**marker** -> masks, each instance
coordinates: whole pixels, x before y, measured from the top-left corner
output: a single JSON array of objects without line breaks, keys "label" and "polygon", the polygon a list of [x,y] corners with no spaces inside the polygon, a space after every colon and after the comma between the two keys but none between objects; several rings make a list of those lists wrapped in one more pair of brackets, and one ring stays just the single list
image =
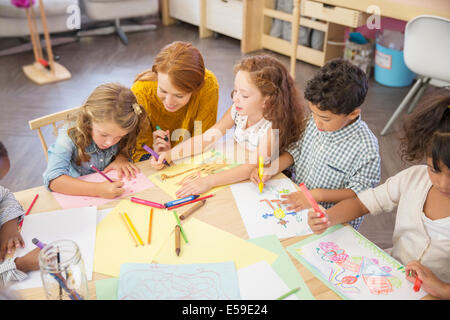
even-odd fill
[{"label": "marker", "polygon": [[284,294],[276,299],[277,300],[282,300],[297,292],[302,288],[299,287],[297,288],[295,288]]},{"label": "marker", "polygon": [[24,217],[20,223],[19,224],[19,232],[21,231],[23,223],[25,218],[30,212],[39,195],[40,194],[36,194],[33,200],[24,216]]},{"label": "marker", "polygon": [[50,70],[50,67],[47,61],[41,58],[36,59],[38,60],[38,62],[48,70]]},{"label": "marker", "polygon": [[308,201],[313,208],[315,212],[319,213],[319,217],[324,217],[325,215],[320,209],[317,203],[307,188],[304,183],[300,183],[299,186],[302,191],[306,197]]},{"label": "marker", "polygon": [[[168,140],[168,136],[165,136],[164,139],[167,143]],[[161,127],[160,128],[157,124],[156,129],[158,130],[162,130]]]},{"label": "marker", "polygon": [[415,278],[414,286],[413,288],[415,292],[418,292],[420,290],[422,282],[418,276],[417,274],[416,276],[416,280]]},{"label": "marker", "polygon": [[173,211],[175,218],[177,222],[177,224],[180,228],[181,234],[182,235],[185,242],[186,243],[188,243],[188,241],[184,231],[181,225],[181,223],[177,214],[176,211]]},{"label": "marker", "polygon": [[[141,146],[157,160],[159,159],[159,155],[153,150],[145,144],[144,144]],[[163,163],[168,166],[170,166],[170,164],[165,160],[164,159]]]},{"label": "marker", "polygon": [[136,229],[132,223],[131,220],[128,215],[125,212],[122,214],[121,215],[126,225],[134,240],[136,241],[137,245],[141,245],[143,246],[144,244]]},{"label": "marker", "polygon": [[259,189],[259,191],[261,194],[264,186],[263,180],[262,182],[263,175],[263,171],[264,163],[263,156],[259,156],[259,166],[258,173],[260,181],[258,185]]},{"label": "marker", "polygon": [[200,201],[204,200],[211,197],[215,195],[216,194],[213,194],[199,198],[196,199],[191,201],[186,202],[173,206],[172,206],[166,209],[173,209],[186,205]]},{"label": "marker", "polygon": [[180,253],[180,226],[177,224],[175,227],[175,250],[178,257]]},{"label": "marker", "polygon": [[158,203],[142,199],[134,197],[131,197],[130,200],[132,202],[149,206],[157,208],[163,209],[166,207],[162,204]]},{"label": "marker", "polygon": [[33,238],[32,241],[33,245],[34,244],[41,249],[42,249],[47,245],[41,242],[36,238]]},{"label": "marker", "polygon": [[101,175],[110,182],[113,183],[113,180],[112,180],[97,168],[92,164],[90,164],[90,167],[95,170],[95,171]]},{"label": "marker", "polygon": [[148,239],[147,244],[150,244],[151,243],[151,239],[152,223],[153,213],[153,209],[152,207],[150,211],[149,222]]},{"label": "marker", "polygon": [[175,206],[176,205],[193,200],[197,199],[200,196],[198,195],[192,195],[187,197],[175,200],[164,203],[164,205],[166,208]]},{"label": "marker", "polygon": [[193,213],[205,204],[206,200],[202,200],[202,201],[197,203],[180,216],[179,218],[182,220],[186,219],[189,215]]}]

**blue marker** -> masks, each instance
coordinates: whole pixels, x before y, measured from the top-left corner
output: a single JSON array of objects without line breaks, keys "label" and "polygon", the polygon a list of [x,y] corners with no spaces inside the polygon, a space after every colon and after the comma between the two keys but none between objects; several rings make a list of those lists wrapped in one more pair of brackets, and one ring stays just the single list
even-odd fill
[{"label": "blue marker", "polygon": [[166,208],[169,207],[173,206],[189,201],[197,199],[200,196],[198,195],[192,195],[187,197],[175,200],[165,203],[164,205]]}]

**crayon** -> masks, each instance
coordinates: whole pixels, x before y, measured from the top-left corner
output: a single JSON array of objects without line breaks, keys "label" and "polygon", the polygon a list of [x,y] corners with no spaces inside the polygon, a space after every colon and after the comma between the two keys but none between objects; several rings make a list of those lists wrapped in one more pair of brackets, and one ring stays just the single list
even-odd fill
[{"label": "crayon", "polygon": [[180,226],[177,224],[175,227],[175,250],[178,257],[180,253]]}]

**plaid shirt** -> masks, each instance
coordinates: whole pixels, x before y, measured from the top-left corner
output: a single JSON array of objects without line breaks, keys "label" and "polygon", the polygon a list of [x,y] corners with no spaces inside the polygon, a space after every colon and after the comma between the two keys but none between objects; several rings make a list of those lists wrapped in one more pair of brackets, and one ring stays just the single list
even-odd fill
[{"label": "plaid shirt", "polygon": [[[294,166],[295,172],[294,181],[298,184],[302,182],[310,189],[322,188],[327,189],[351,189],[357,194],[369,188],[375,187],[380,182],[380,158],[377,139],[360,117],[353,123],[333,132],[319,131],[316,126],[312,115],[309,120],[303,137],[292,146],[288,151],[294,159]],[[357,231],[364,217],[360,217],[349,222]],[[327,209],[334,205],[334,203],[322,202],[322,206]]]}]

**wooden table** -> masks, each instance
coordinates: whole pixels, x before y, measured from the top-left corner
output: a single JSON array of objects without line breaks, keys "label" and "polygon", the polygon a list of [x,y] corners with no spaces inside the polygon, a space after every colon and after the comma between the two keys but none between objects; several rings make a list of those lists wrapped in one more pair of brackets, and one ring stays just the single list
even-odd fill
[{"label": "wooden table", "polygon": [[[231,189],[228,187],[217,192],[215,196],[209,199],[202,208],[195,213],[195,218],[212,225],[246,240],[249,238],[246,229],[234,200]],[[28,208],[37,192],[39,197],[32,209],[30,214],[34,214],[62,209],[51,193],[44,186],[40,186],[15,193],[15,196],[24,208]],[[306,284],[315,298],[320,300],[341,299],[341,298],[288,253],[292,261]],[[133,196],[151,200],[162,203],[172,200],[165,192],[155,186],[134,195]],[[22,298],[32,300],[46,299],[45,293],[43,288],[32,288],[18,291]],[[96,300],[95,280],[110,278],[110,276],[94,272],[92,279],[89,283],[89,287],[90,299]],[[137,165],[147,177],[157,171],[150,167],[149,160],[137,163]],[[281,243],[285,248],[295,243],[308,237],[309,236],[299,236],[282,240]],[[109,202],[97,209],[103,209],[112,208],[118,204],[121,199]],[[273,178],[281,178],[285,177],[282,173]],[[180,210],[181,213],[188,209]]]}]

